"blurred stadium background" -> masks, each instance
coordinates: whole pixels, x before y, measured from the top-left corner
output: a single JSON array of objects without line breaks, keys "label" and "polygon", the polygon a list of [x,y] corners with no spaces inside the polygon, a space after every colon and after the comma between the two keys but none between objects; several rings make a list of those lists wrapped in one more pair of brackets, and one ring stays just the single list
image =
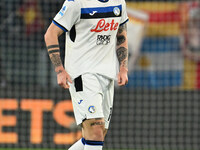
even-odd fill
[{"label": "blurred stadium background", "polygon": [[[128,13],[130,19],[128,32],[130,52],[129,75],[129,84],[124,88],[120,88],[116,87],[114,110],[110,129],[106,138],[105,149],[126,150],[200,150],[200,144],[200,62],[199,56],[200,48],[200,17],[198,1],[174,1],[133,0],[127,1]],[[43,36],[52,19],[62,6],[63,0],[1,0],[0,3],[0,150],[20,150],[35,149],[39,150],[56,149],[66,149],[81,136],[80,130],[74,124],[72,109],[69,93],[56,85],[56,77],[46,51]],[[60,39],[62,54],[62,58],[64,53],[64,35]]]}]

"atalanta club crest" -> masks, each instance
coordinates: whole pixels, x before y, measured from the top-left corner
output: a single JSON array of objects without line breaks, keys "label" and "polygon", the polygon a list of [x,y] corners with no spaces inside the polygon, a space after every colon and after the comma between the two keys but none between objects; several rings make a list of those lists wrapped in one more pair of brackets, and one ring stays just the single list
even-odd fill
[{"label": "atalanta club crest", "polygon": [[114,14],[117,16],[121,15],[120,14],[120,9],[117,7],[116,6],[113,10]]},{"label": "atalanta club crest", "polygon": [[95,111],[95,106],[90,106],[88,109],[89,112],[91,113],[95,113],[96,109]]}]

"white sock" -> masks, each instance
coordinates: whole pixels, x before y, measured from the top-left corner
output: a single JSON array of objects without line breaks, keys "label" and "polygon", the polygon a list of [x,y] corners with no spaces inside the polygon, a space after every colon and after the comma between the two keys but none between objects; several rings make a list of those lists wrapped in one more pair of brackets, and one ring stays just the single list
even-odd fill
[{"label": "white sock", "polygon": [[84,150],[102,150],[103,146],[103,142],[101,141],[93,141],[85,140],[85,143]]},{"label": "white sock", "polygon": [[83,138],[82,138],[79,140],[71,146],[68,150],[84,150],[85,143],[85,139]]}]

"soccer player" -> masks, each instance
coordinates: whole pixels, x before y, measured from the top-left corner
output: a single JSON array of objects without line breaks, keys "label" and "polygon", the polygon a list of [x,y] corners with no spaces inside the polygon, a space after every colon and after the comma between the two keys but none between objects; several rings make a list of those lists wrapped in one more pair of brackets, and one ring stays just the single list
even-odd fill
[{"label": "soccer player", "polygon": [[[70,150],[102,150],[105,135],[106,135],[110,120],[113,106],[114,80],[117,79],[119,87],[127,84],[128,80],[127,74],[128,70],[127,68],[128,58],[127,26],[126,23],[128,19],[126,11],[126,5],[124,0],[66,0],[61,9],[55,17],[49,27],[45,35],[45,40],[50,58],[55,68],[55,72],[57,73],[57,81],[60,86],[66,89],[69,88],[72,100],[76,122],[78,125],[81,124],[83,137],[68,149]],[[66,32],[65,69],[61,62],[58,38],[63,32]]]}]

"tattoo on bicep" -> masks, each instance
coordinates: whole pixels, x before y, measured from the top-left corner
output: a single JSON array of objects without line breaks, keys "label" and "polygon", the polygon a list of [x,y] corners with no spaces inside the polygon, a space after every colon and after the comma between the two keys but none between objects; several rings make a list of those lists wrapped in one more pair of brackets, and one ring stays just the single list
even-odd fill
[{"label": "tattoo on bicep", "polygon": [[126,41],[126,37],[123,35],[119,35],[121,36],[117,36],[117,46],[118,46],[122,44]]},{"label": "tattoo on bicep", "polygon": [[60,54],[52,54],[51,53],[50,58],[55,68],[56,67],[63,65],[62,64],[60,56]]},{"label": "tattoo on bicep", "polygon": [[125,25],[121,25],[118,30],[118,34],[121,34],[124,30],[127,31],[127,24],[123,24]]},{"label": "tattoo on bicep", "polygon": [[123,47],[121,47],[117,49],[117,57],[119,61],[120,65],[121,65],[121,64],[126,66],[127,64],[128,52],[127,48]]}]

